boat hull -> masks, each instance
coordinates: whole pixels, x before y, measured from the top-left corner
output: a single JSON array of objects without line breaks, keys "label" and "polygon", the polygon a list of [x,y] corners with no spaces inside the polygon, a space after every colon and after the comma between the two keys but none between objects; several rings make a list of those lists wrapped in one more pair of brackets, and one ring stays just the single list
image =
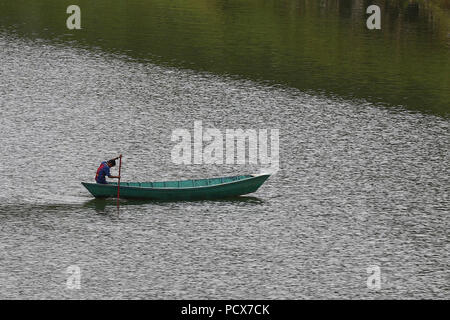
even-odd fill
[{"label": "boat hull", "polygon": [[[139,183],[121,183],[120,190],[120,197],[126,199],[137,199],[160,200],[170,201],[181,200],[191,200],[216,199],[239,196],[255,192],[267,179],[270,175],[265,174],[261,175],[238,176],[234,177],[197,180],[189,180],[177,182],[143,183],[144,187]],[[102,184],[81,182],[82,184],[95,198],[106,198],[117,197],[117,183]],[[161,185],[187,184],[188,181],[192,181],[192,187],[152,187],[148,185]],[[210,185],[194,186],[197,184],[206,184],[210,181],[218,181],[218,179],[227,179],[225,183],[221,183]]]}]

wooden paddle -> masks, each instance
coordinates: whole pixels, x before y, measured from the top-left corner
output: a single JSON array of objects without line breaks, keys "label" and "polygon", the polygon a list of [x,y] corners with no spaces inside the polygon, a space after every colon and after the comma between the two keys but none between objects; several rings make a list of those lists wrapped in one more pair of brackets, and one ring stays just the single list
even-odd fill
[{"label": "wooden paddle", "polygon": [[120,159],[119,162],[119,175],[118,182],[117,199],[117,205],[119,208],[120,192],[120,187],[121,173],[122,159],[122,155],[120,155],[119,158]]}]

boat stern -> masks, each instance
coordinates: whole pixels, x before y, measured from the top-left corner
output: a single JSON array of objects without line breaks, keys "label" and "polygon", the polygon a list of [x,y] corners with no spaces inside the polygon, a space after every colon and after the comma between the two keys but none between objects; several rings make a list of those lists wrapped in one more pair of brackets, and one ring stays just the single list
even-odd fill
[{"label": "boat stern", "polygon": [[81,182],[82,185],[96,198],[105,198],[109,197],[114,196],[117,189],[113,185],[92,183]]}]

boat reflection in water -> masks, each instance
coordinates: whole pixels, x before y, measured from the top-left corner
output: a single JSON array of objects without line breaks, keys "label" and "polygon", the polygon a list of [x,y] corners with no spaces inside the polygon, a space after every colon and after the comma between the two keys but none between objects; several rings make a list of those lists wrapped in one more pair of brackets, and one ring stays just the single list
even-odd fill
[{"label": "boat reflection in water", "polygon": [[[230,204],[231,203],[250,205],[259,205],[264,203],[265,201],[259,198],[251,196],[236,196],[231,198],[208,200],[187,200],[181,201],[159,200],[152,200],[130,199],[121,199],[119,203],[119,207],[141,206],[150,205],[163,205],[161,206],[172,204],[176,202],[179,203],[190,203],[188,202],[197,203],[216,203],[214,204],[226,203]],[[96,198],[85,202],[83,205],[84,208],[89,208],[93,209],[98,213],[104,214],[109,212],[109,210],[117,206],[117,199],[105,198]]]}]

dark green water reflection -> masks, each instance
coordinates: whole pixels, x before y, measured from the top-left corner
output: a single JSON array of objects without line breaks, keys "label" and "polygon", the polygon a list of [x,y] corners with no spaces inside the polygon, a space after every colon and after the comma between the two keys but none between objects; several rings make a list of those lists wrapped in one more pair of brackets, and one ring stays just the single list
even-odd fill
[{"label": "dark green water reflection", "polygon": [[[0,3],[0,28],[27,37],[45,38],[57,42],[77,41],[70,43],[116,52],[125,53],[133,58],[181,67],[266,81],[309,91],[318,92],[349,98],[361,98],[390,105],[401,105],[410,109],[448,116],[450,98],[449,1],[391,1],[331,0],[312,1],[248,0],[131,0],[125,1],[91,0],[5,0]],[[82,11],[82,30],[71,31],[66,28],[66,7],[71,4],[78,4]],[[379,4],[382,10],[382,30],[368,30],[366,26],[366,8],[371,4]]]}]

